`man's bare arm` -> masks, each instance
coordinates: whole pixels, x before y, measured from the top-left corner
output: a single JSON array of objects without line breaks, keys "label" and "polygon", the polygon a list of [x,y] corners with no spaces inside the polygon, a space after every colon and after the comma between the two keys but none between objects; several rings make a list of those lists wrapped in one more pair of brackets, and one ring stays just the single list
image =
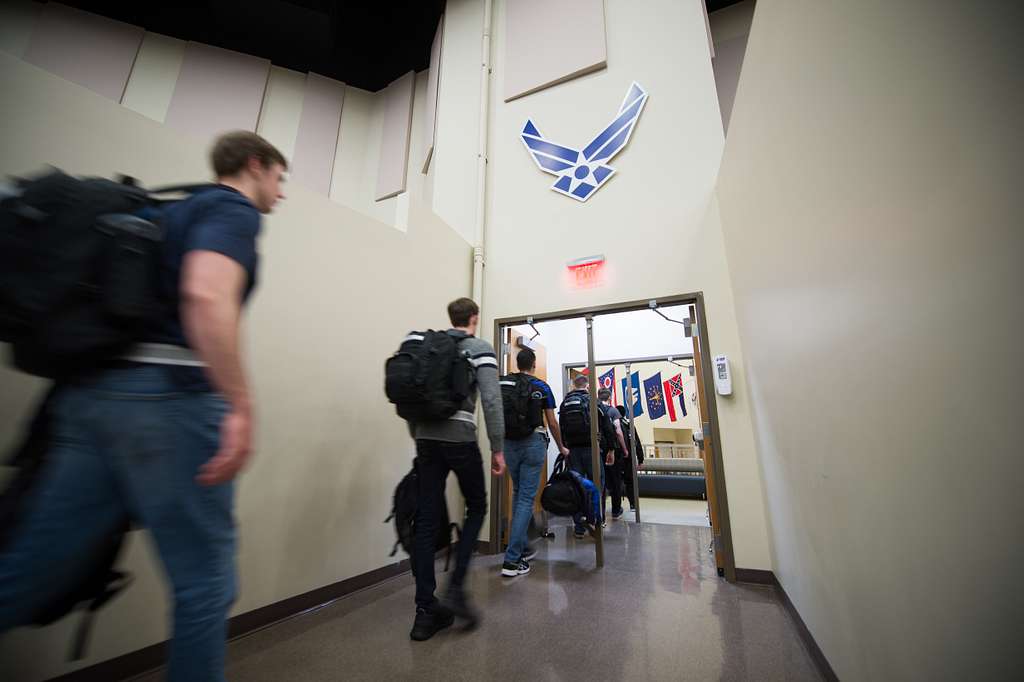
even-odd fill
[{"label": "man's bare arm", "polygon": [[198,250],[187,253],[183,261],[180,290],[181,305],[180,314],[185,334],[193,350],[207,366],[206,371],[215,389],[221,393],[231,405],[222,425],[220,448],[215,456],[201,468],[199,479],[204,484],[222,483],[234,477],[248,458],[252,439],[252,402],[247,379],[241,362],[240,343],[240,326],[242,295],[247,276],[243,267],[233,259],[213,251]]},{"label": "man's bare arm", "polygon": [[614,422],[614,427],[616,432],[616,436],[620,446],[623,452],[628,452],[625,441],[623,432],[621,426],[621,421],[617,419]]},{"label": "man's bare arm", "polygon": [[544,417],[550,432],[559,450],[560,454],[565,455],[568,451],[563,442],[558,422],[554,410],[547,407],[544,411]]}]

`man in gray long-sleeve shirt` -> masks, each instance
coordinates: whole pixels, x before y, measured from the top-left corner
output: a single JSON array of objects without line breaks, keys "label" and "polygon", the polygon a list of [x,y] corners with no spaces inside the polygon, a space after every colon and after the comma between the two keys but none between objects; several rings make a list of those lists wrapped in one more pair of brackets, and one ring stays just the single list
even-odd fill
[{"label": "man in gray long-sleeve shirt", "polygon": [[[484,475],[475,419],[476,398],[479,393],[483,408],[492,455],[491,472],[500,476],[506,471],[503,453],[504,420],[496,354],[490,344],[474,336],[479,322],[479,308],[471,299],[460,298],[448,305],[448,312],[453,328],[448,332],[458,340],[458,350],[466,353],[474,369],[468,397],[458,412],[445,421],[410,423],[410,430],[416,441],[419,497],[415,528],[416,534],[412,563],[416,581],[416,618],[410,635],[413,640],[423,641],[452,624],[455,615],[465,620],[467,629],[476,625],[479,618],[470,605],[463,589],[463,582],[487,509]],[[440,507],[449,470],[455,472],[467,509],[454,568],[443,602],[435,598],[434,552]]]}]

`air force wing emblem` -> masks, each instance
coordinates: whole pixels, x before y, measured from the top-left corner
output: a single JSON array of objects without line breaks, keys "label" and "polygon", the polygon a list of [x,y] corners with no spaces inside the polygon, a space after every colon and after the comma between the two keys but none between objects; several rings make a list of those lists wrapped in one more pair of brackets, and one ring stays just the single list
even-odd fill
[{"label": "air force wing emblem", "polygon": [[617,171],[607,164],[627,143],[648,98],[648,93],[637,83],[633,81],[615,119],[604,129],[581,151],[553,143],[544,138],[532,120],[528,118],[520,136],[540,170],[558,177],[550,189],[582,202],[594,194]]}]

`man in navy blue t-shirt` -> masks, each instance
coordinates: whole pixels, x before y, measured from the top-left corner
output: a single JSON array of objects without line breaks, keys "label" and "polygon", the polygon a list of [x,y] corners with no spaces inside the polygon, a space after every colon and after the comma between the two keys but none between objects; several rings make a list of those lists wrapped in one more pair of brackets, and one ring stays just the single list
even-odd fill
[{"label": "man in navy blue t-shirt", "polygon": [[281,152],[252,132],[227,132],[216,141],[210,157],[218,183],[166,208],[162,215],[167,237],[159,275],[168,311],[139,346],[121,360],[58,387],[51,410],[56,438],[37,492],[38,499],[0,554],[0,631],[22,621],[40,598],[75,575],[82,555],[128,516],[150,530],[174,595],[174,621],[167,675],[172,682],[223,681],[226,616],[235,596],[235,531],[233,519],[233,480],[251,454],[253,403],[238,344],[241,309],[256,283],[258,263],[256,243],[262,217],[283,197],[281,185],[287,164]]},{"label": "man in navy blue t-shirt", "polygon": [[[556,403],[551,387],[533,374],[536,370],[536,354],[531,349],[523,348],[517,355],[517,366],[520,373],[528,377],[531,389],[531,397],[542,416],[534,431],[525,437],[516,439],[506,437],[504,447],[505,462],[513,485],[512,515],[509,542],[501,570],[502,576],[511,577],[522,575],[530,571],[529,561],[536,555],[527,543],[527,533],[542,470],[546,465],[549,431],[563,457],[568,456],[570,451],[564,445],[555,411]],[[502,383],[509,382],[515,386],[515,375],[502,378]]]}]

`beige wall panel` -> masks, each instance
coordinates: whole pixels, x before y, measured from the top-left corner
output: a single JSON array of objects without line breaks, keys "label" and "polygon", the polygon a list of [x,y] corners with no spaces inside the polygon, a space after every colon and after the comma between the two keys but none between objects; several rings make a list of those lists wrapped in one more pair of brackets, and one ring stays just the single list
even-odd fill
[{"label": "beige wall panel", "polygon": [[604,0],[517,0],[504,3],[506,34],[504,45],[504,100],[509,101],[602,68],[607,64],[607,55]]},{"label": "beige wall panel", "polygon": [[260,114],[257,132],[277,147],[289,161],[293,159],[302,111],[307,74],[275,66],[271,66]]},{"label": "beige wall panel", "polygon": [[175,89],[166,118],[167,125],[176,131],[208,140],[221,133],[237,129],[255,131],[271,65],[268,60],[190,41],[187,46]]},{"label": "beige wall panel", "polygon": [[378,95],[382,98],[382,128],[375,200],[383,200],[404,192],[406,188],[410,134],[411,130],[415,76],[414,72],[409,72],[391,84]]},{"label": "beige wall panel", "polygon": [[144,37],[137,56],[121,102],[124,106],[159,122],[164,122],[174,92],[184,56],[186,42],[156,33],[146,33]]}]

